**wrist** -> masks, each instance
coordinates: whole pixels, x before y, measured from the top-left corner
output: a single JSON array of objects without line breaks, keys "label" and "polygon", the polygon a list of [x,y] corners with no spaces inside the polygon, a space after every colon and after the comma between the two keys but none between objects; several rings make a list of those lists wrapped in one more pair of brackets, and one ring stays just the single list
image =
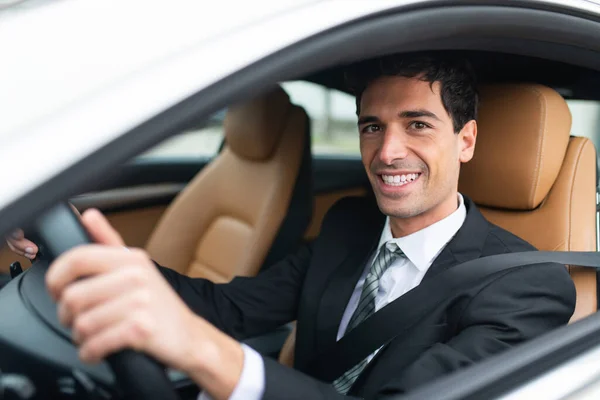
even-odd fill
[{"label": "wrist", "polygon": [[197,322],[192,332],[196,340],[191,341],[193,346],[189,351],[188,361],[183,370],[204,390],[210,394],[215,400],[224,400],[229,398],[237,385],[241,375],[244,363],[244,353],[241,344],[223,333],[201,318],[196,318]]}]

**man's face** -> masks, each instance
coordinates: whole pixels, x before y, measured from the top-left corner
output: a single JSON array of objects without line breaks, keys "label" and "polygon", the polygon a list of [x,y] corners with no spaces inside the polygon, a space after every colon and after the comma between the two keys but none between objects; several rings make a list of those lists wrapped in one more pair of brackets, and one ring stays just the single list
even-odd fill
[{"label": "man's face", "polygon": [[391,217],[405,219],[422,215],[426,217],[425,226],[445,217],[455,210],[457,205],[457,186],[460,163],[469,161],[472,157],[475,143],[476,131],[475,121],[468,122],[457,135],[454,131],[452,119],[442,104],[439,82],[430,83],[416,78],[392,77],[381,77],[370,84],[362,95],[358,125],[362,160],[382,212]]}]

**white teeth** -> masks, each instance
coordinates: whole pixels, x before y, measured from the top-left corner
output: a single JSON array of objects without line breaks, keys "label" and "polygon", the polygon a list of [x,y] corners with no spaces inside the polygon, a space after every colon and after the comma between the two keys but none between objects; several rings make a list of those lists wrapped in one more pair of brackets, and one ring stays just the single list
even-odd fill
[{"label": "white teeth", "polygon": [[389,185],[396,186],[401,186],[405,184],[409,183],[417,179],[419,175],[420,174],[404,174],[402,175],[381,175],[384,182]]}]

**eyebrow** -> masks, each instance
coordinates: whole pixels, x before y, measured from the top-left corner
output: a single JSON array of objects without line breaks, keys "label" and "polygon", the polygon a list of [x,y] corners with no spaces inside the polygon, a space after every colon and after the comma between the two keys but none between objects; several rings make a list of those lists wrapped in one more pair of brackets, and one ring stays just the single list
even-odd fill
[{"label": "eyebrow", "polygon": [[399,114],[399,117],[404,118],[412,118],[427,117],[440,121],[440,119],[433,113],[429,111],[420,109],[421,110],[412,110],[404,111]]},{"label": "eyebrow", "polygon": [[377,122],[381,121],[375,116],[365,116],[359,118],[357,124],[359,126],[364,124]]},{"label": "eyebrow", "polygon": [[[415,118],[426,117],[434,119],[440,122],[440,119],[433,113],[429,111],[420,109],[418,110],[407,110],[400,113],[397,115],[401,118]],[[380,122],[379,118],[375,116],[367,115],[369,116],[360,117],[357,124],[359,126],[364,124]]]}]

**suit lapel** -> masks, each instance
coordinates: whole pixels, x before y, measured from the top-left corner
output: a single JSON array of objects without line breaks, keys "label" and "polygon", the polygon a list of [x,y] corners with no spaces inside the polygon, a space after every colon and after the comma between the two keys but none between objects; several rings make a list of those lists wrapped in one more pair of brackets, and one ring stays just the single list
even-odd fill
[{"label": "suit lapel", "polygon": [[467,211],[467,215],[463,224],[456,234],[438,256],[434,261],[423,278],[423,282],[455,265],[480,257],[489,231],[489,223],[480,212],[470,198],[463,195],[464,200]]},{"label": "suit lapel", "polygon": [[373,210],[371,203],[364,203],[370,210],[358,210],[353,218],[357,218],[354,231],[348,233],[348,241],[343,244],[349,247],[346,257],[340,260],[331,275],[319,303],[316,327],[317,351],[319,352],[335,343],[340,323],[351,296],[369,258],[375,250],[378,243],[385,220],[385,218],[377,209]]}]

